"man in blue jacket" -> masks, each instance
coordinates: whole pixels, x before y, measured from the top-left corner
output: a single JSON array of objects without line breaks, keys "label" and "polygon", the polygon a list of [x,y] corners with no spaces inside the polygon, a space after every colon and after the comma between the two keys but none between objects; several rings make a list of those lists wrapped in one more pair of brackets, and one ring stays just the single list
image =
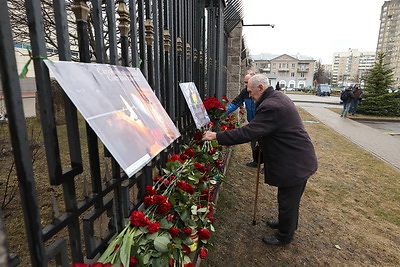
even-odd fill
[{"label": "man in blue jacket", "polygon": [[[246,108],[247,114],[247,120],[248,122],[252,121],[255,115],[255,106],[256,106],[253,100],[249,97],[249,93],[247,91],[247,87],[248,81],[253,75],[254,77],[254,73],[250,72],[244,77],[245,88],[241,90],[241,91],[238,96],[237,95],[228,106],[227,112],[223,115],[228,115],[237,109],[244,103]],[[256,146],[256,141],[251,141],[250,144],[251,144],[252,154],[253,161],[251,162],[246,163],[246,166],[255,168],[257,167],[258,155],[258,149]]]}]

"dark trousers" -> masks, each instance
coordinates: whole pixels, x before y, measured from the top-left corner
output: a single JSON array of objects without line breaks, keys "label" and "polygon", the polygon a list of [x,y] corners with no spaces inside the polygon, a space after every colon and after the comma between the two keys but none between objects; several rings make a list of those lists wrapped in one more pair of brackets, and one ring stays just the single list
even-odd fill
[{"label": "dark trousers", "polygon": [[279,214],[278,218],[279,224],[279,231],[276,235],[277,239],[283,242],[290,242],[293,238],[294,233],[297,228],[298,222],[299,212],[299,208],[300,200],[305,188],[307,181],[296,186],[288,187],[278,187],[278,194]]},{"label": "dark trousers", "polygon": [[[252,151],[253,162],[258,163],[258,159],[260,148],[261,147],[257,146],[256,147],[257,141],[251,141],[250,143]],[[262,152],[261,154],[260,162],[262,165],[263,161]]]}]

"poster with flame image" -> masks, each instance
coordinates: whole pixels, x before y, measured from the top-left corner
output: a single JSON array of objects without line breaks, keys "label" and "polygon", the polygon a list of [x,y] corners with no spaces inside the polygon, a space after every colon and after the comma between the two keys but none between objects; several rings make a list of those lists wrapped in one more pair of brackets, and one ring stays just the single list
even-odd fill
[{"label": "poster with flame image", "polygon": [[113,65],[70,62],[56,62],[44,61],[65,92],[106,147],[129,177],[133,175],[143,167],[153,158],[180,136],[179,132],[161,104],[139,69]]},{"label": "poster with flame image", "polygon": [[201,99],[196,86],[193,82],[189,82],[185,83],[179,83],[180,87],[185,99],[196,125],[197,129],[199,129],[204,126],[208,124],[210,120],[204,105]]}]

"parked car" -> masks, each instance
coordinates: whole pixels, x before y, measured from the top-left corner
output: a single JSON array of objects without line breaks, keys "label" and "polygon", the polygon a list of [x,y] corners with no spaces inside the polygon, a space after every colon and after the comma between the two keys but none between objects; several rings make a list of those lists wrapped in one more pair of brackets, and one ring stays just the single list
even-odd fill
[{"label": "parked car", "polygon": [[331,89],[329,85],[327,84],[318,84],[316,90],[316,95],[319,96],[330,96],[331,92]]}]

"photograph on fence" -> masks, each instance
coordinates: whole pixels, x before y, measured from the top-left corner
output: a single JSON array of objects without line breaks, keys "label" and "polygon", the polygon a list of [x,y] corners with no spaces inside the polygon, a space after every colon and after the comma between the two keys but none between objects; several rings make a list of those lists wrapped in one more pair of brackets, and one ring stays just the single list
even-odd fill
[{"label": "photograph on fence", "polygon": [[154,157],[172,143],[180,134],[143,75],[139,69],[120,66],[71,62],[59,62],[45,61],[47,65],[65,92],[98,136],[129,177],[134,174],[144,166]]},{"label": "photograph on fence", "polygon": [[199,129],[204,126],[208,124],[210,120],[204,105],[201,99],[195,84],[192,82],[187,82],[185,83],[181,83],[179,84],[182,92],[189,108],[196,125],[197,129]]}]

